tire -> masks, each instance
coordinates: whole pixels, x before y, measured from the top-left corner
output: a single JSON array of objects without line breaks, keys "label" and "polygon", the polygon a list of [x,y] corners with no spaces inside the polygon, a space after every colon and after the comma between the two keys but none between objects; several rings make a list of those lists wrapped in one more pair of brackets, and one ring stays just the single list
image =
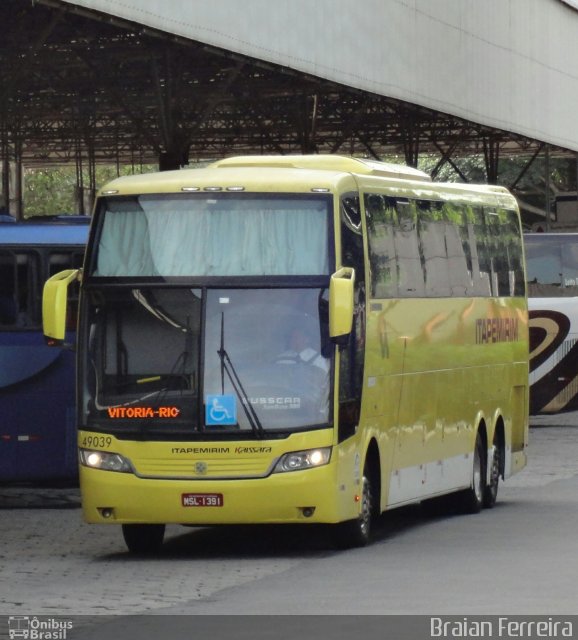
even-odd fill
[{"label": "tire", "polygon": [[460,493],[460,510],[464,513],[472,514],[479,513],[484,504],[485,487],[485,473],[487,454],[484,447],[482,437],[478,431],[476,438],[472,471],[471,485],[470,488]]},{"label": "tire", "polygon": [[373,522],[375,514],[374,494],[368,471],[364,471],[362,482],[361,505],[359,517],[355,519],[336,525],[337,529],[337,546],[342,549],[349,548],[353,548],[366,546],[370,542]]},{"label": "tire", "polygon": [[165,524],[124,524],[122,527],[123,536],[129,552],[135,555],[155,555],[160,551],[164,538],[165,528]]},{"label": "tire", "polygon": [[494,442],[492,461],[490,470],[489,481],[484,490],[483,506],[487,508],[491,508],[496,504],[503,459],[503,451],[497,442]]}]

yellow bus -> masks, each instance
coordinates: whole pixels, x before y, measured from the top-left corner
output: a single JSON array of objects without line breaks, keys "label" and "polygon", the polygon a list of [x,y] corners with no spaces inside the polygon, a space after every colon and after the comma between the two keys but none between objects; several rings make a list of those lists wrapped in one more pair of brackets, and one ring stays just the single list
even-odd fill
[{"label": "yellow bus", "polygon": [[54,343],[63,340],[67,284],[81,278],[81,302],[78,338],[78,437],[83,515],[88,523],[120,524],[130,552],[154,553],[161,547],[166,524],[201,525],[264,523],[328,524],[342,546],[366,545],[375,519],[384,510],[444,496],[468,513],[495,504],[499,482],[525,466],[528,434],[528,320],[522,238],[516,200],[502,187],[433,183],[425,173],[398,165],[332,155],[249,157],[224,158],[206,168],[118,178],[99,191],[83,271],[64,271],[46,282],[43,305],[45,336]]}]

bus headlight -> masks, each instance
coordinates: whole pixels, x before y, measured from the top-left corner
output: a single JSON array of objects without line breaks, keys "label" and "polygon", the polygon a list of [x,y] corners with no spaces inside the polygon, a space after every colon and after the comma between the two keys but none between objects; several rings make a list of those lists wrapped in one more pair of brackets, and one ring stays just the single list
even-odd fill
[{"label": "bus headlight", "polygon": [[81,464],[87,467],[104,470],[125,473],[132,473],[133,471],[130,461],[119,454],[107,452],[82,449],[80,449],[80,460]]},{"label": "bus headlight", "polygon": [[331,447],[320,448],[293,452],[284,454],[277,463],[274,469],[274,473],[286,472],[318,467],[329,463],[331,455]]}]

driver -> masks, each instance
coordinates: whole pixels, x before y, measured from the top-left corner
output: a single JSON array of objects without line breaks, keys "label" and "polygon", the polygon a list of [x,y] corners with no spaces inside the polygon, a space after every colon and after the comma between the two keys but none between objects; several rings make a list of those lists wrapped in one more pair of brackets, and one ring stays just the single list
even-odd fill
[{"label": "driver", "polygon": [[307,331],[300,327],[296,327],[291,330],[288,341],[288,349],[279,355],[276,362],[279,364],[309,364],[320,369],[326,373],[329,371],[329,361],[320,354],[313,346],[313,342]]}]

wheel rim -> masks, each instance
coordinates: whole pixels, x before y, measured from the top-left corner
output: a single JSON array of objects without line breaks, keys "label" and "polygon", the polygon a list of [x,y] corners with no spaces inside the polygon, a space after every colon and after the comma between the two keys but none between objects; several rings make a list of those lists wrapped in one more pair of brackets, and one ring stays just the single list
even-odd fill
[{"label": "wheel rim", "polygon": [[480,504],[483,499],[482,474],[482,466],[480,452],[480,447],[476,446],[474,455],[473,476],[473,487],[476,499]]},{"label": "wheel rim", "polygon": [[500,472],[500,451],[498,447],[494,447],[494,450],[492,458],[492,463],[490,479],[490,490],[494,496],[497,492],[498,487]]},{"label": "wheel rim", "polygon": [[371,525],[372,509],[372,500],[371,485],[369,479],[364,476],[363,481],[361,501],[361,510],[359,522],[360,531],[365,538],[369,535]]}]

